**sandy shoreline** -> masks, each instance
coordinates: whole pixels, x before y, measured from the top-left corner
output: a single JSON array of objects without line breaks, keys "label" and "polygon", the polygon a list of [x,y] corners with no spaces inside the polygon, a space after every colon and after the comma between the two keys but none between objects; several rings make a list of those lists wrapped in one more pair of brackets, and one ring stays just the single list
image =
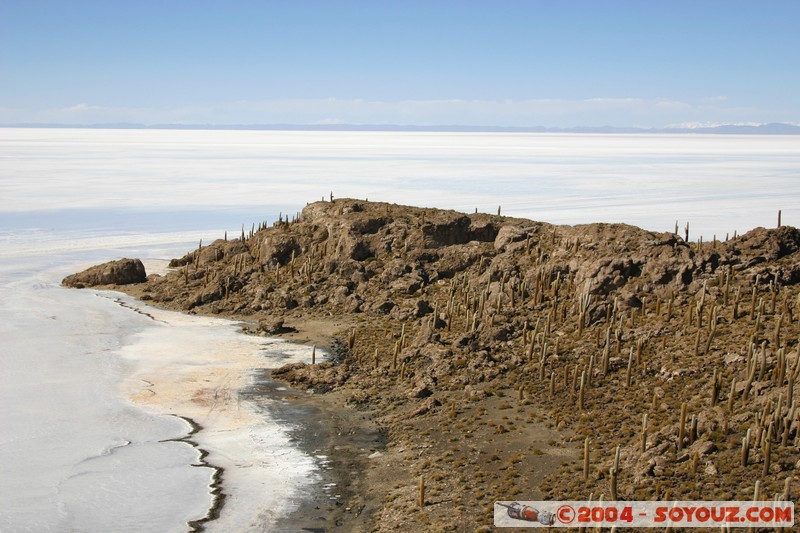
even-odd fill
[{"label": "sandy shoreline", "polygon": [[376,501],[372,499],[366,490],[366,475],[371,455],[384,453],[386,441],[385,433],[363,413],[354,412],[344,406],[341,397],[334,393],[316,395],[288,387],[282,383],[265,376],[244,392],[244,397],[278,399],[263,406],[277,420],[294,428],[290,432],[293,443],[320,462],[321,478],[312,491],[302,497],[294,511],[278,520],[272,531],[288,532],[301,531],[350,531],[367,529]]},{"label": "sandy shoreline", "polygon": [[[253,383],[239,391],[242,398],[253,403],[289,429],[292,443],[319,461],[320,477],[313,490],[301,496],[294,511],[279,518],[269,531],[285,533],[316,531],[335,532],[364,531],[371,529],[374,516],[382,507],[383,496],[379,488],[386,473],[379,461],[386,453],[388,434],[375,420],[376,414],[369,410],[356,410],[347,404],[348,392],[328,391],[321,393],[294,387],[271,376],[272,368],[252,369]],[[295,313],[285,315],[286,331],[268,336],[322,350],[333,356],[353,323],[352,319],[346,318],[311,316]],[[233,315],[224,318],[242,323],[242,334],[255,334],[256,325]]]},{"label": "sandy shoreline", "polygon": [[[192,445],[201,454],[196,466],[212,468],[209,490],[212,499],[207,516],[190,521],[187,525],[190,531],[254,531],[273,526],[276,519],[304,501],[322,477],[340,479],[337,473],[323,475],[319,473],[318,460],[297,445],[293,441],[308,442],[307,450],[319,448],[329,453],[333,448],[301,435],[304,421],[296,418],[276,421],[270,406],[292,393],[268,378],[268,368],[285,362],[310,359],[311,346],[299,345],[275,338],[265,338],[243,335],[233,323],[223,328],[222,338],[212,339],[218,346],[207,340],[199,346],[191,344],[203,330],[205,319],[144,306],[144,302],[125,299],[116,301],[120,305],[148,316],[159,324],[152,338],[139,338],[123,350],[123,358],[134,364],[134,372],[121,385],[121,393],[135,404],[157,413],[179,417],[189,425],[189,434],[176,440]],[[165,348],[161,335],[184,335],[169,341],[173,349]],[[280,352],[279,359],[264,359],[264,350],[272,354]],[[324,354],[320,341],[319,357]],[[278,504],[288,499],[291,505]]]},{"label": "sandy shoreline", "polygon": [[[310,489],[291,498],[294,509],[287,513],[274,509],[264,509],[269,515],[261,525],[282,533],[313,531],[337,532],[369,530],[382,505],[396,461],[387,460],[387,431],[376,422],[377,413],[364,408],[360,410],[348,405],[349,391],[332,391],[320,394],[294,387],[271,377],[271,370],[261,361],[238,362],[234,364],[211,365],[177,359],[144,375],[139,373],[128,387],[128,395],[134,403],[169,412],[187,422],[192,428],[188,436],[176,440],[189,443],[199,451],[205,466],[215,469],[210,490],[216,499],[207,516],[190,522],[190,531],[217,531],[222,523],[217,521],[230,507],[229,490],[231,482],[226,466],[215,460],[214,451],[204,448],[203,433],[210,431],[229,431],[231,427],[220,427],[220,419],[227,419],[238,427],[244,426],[242,404],[248,404],[256,409],[247,417],[253,424],[260,415],[266,415],[287,429],[290,443],[314,459],[318,467],[317,479]],[[353,324],[352,320],[331,317],[307,316],[296,313],[286,317],[287,331],[267,336],[255,335],[255,324],[234,316],[217,315],[213,317],[241,324],[237,334],[248,340],[260,339],[303,345],[308,351],[316,347],[319,354],[332,353]],[[118,301],[118,304],[156,320],[160,308],[141,309],[149,304],[138,299],[132,302]]]}]

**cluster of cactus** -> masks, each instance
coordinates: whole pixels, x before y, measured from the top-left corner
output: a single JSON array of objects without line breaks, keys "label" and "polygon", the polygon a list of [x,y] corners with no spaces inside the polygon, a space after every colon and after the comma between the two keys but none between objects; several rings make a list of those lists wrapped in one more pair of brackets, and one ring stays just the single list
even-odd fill
[{"label": "cluster of cactus", "polygon": [[[798,357],[792,355],[800,323],[800,298],[796,302],[774,280],[749,279],[729,264],[717,269],[694,295],[639,291],[640,308],[628,307],[613,295],[606,295],[585,284],[577,287],[574,276],[552,259],[557,251],[572,258],[587,248],[578,237],[564,237],[554,226],[551,231],[527,232],[514,268],[493,264],[491,251],[445,283],[425,287],[421,292],[433,305],[433,314],[409,326],[438,332],[444,342],[462,335],[473,335],[481,342],[498,327],[508,327],[523,368],[513,386],[522,405],[534,404],[540,392],[552,405],[567,407],[563,416],[579,423],[583,416],[609,409],[609,397],[647,398],[629,413],[629,424],[636,426],[631,441],[615,444],[612,465],[607,471],[612,499],[631,492],[620,462],[652,450],[648,440],[668,426],[676,449],[689,455],[689,471],[696,475],[702,458],[688,447],[699,439],[742,439],[740,467],[752,468],[754,451],[758,450],[760,476],[769,476],[775,450],[798,445],[798,412],[794,390],[800,371]],[[250,252],[232,260],[233,276],[252,268],[266,268],[277,285],[299,280],[310,286],[315,280],[328,253],[328,241],[311,245],[284,264],[266,265],[266,223],[241,234]],[[377,346],[351,331],[346,342],[355,361],[371,372],[376,369],[403,387],[406,375],[416,373],[418,362],[405,354],[406,328],[404,323],[399,334],[395,328],[390,341]],[[655,388],[662,385],[657,371],[676,372],[687,366],[700,369],[707,389],[666,392],[663,402],[673,407],[659,415]],[[725,363],[731,336],[746,335],[742,362]],[[714,417],[724,417],[723,435],[702,428]],[[584,442],[584,480],[591,486],[588,438]],[[269,231],[283,231],[298,220],[281,217]],[[756,422],[747,428],[728,424],[733,415]],[[666,479],[659,479],[654,494],[663,498]],[[699,238],[693,253],[711,253]],[[201,242],[194,257],[194,270],[200,267]],[[218,275],[209,269],[204,276],[204,283]],[[455,418],[456,401],[446,410]],[[426,224],[424,209],[416,222]],[[710,246],[715,251],[719,245],[715,236]],[[185,283],[190,281],[188,268],[184,268]],[[689,237],[689,223],[685,227],[685,242]],[[339,213],[344,213],[345,203],[339,204]],[[229,278],[224,284],[228,298]]]}]

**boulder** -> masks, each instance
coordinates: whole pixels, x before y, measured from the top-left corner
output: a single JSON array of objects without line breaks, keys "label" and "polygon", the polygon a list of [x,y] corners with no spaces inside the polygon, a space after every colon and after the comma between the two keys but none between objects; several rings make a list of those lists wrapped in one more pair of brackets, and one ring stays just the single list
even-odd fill
[{"label": "boulder", "polygon": [[258,330],[266,334],[278,334],[287,331],[287,329],[284,324],[284,320],[277,318],[273,318],[269,319],[263,319],[259,320],[258,325]]},{"label": "boulder", "polygon": [[498,251],[505,251],[510,244],[525,240],[527,236],[527,232],[522,228],[518,226],[504,226],[500,228],[494,241],[494,248]]},{"label": "boulder", "polygon": [[79,273],[67,277],[62,280],[62,284],[67,287],[80,288],[105,285],[124,285],[145,282],[147,277],[144,266],[139,259],[132,259],[124,258],[120,260],[112,261],[91,267]]}]

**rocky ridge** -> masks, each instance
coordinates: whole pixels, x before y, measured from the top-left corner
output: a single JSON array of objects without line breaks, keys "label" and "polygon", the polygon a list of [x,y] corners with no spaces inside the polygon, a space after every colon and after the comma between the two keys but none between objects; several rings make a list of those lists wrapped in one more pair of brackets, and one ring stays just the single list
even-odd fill
[{"label": "rocky ridge", "polygon": [[[393,472],[381,503],[370,509],[374,531],[465,530],[491,525],[494,500],[618,498],[744,500],[798,492],[787,478],[797,477],[798,415],[795,392],[800,326],[800,232],[795,228],[757,229],[723,242],[693,243],[674,233],[657,233],[622,224],[560,226],[520,219],[345,199],[309,204],[296,219],[257,227],[235,239],[220,239],[171,262],[172,271],[120,289],[159,305],[192,313],[222,314],[252,321],[252,331],[273,334],[298,326],[308,317],[346,319],[336,360],[315,364],[295,364],[271,372],[274,377],[320,392],[338,390],[354,408],[367,411],[390,432],[386,458],[375,458],[376,471]],[[84,285],[120,283],[96,274],[101,268],[67,283]],[[418,477],[428,485],[423,507],[416,505]],[[584,470],[584,446],[588,446],[588,470]]]}]

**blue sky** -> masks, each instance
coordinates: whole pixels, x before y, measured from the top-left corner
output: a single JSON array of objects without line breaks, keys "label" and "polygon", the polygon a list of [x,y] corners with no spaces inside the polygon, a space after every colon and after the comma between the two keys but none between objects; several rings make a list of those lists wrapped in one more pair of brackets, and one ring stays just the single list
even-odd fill
[{"label": "blue sky", "polygon": [[629,126],[656,127],[686,123],[800,122],[800,1],[632,0],[352,1],[134,0],[128,1],[0,0],[0,123],[34,122],[93,123],[316,124],[320,123],[531,126]]}]

